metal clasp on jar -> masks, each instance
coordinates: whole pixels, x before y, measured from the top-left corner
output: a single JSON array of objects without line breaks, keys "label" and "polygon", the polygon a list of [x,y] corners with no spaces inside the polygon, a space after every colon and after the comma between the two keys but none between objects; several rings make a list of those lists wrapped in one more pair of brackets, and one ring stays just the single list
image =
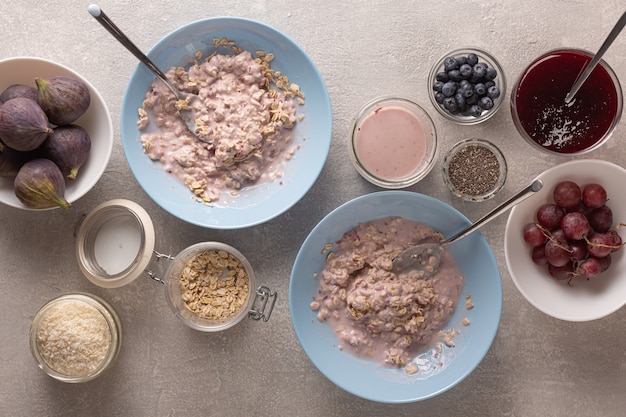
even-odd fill
[{"label": "metal clasp on jar", "polygon": [[[261,285],[257,289],[255,298],[251,308],[248,314],[249,317],[254,320],[262,320],[266,322],[269,320],[277,299],[277,292],[270,289],[269,287]],[[266,314],[265,311],[269,304],[269,309]]]},{"label": "metal clasp on jar", "polygon": [[[145,271],[148,276],[155,281],[156,281],[162,284],[165,284],[165,280],[163,278],[159,277],[159,273],[151,269],[146,269]],[[159,262],[162,258],[166,261],[173,261],[175,258],[171,255],[164,254],[159,252],[155,250],[153,250],[154,256],[157,262]]]}]

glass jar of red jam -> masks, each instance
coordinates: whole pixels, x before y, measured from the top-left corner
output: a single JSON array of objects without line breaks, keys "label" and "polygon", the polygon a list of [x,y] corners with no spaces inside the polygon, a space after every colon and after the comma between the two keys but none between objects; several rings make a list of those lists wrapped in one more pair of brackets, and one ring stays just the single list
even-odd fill
[{"label": "glass jar of red jam", "polygon": [[573,155],[586,153],[598,148],[607,141],[618,124],[622,113],[623,101],[622,91],[616,75],[606,62],[601,60],[569,105],[565,103],[565,97],[584,67],[592,58],[593,54],[584,50],[564,48],[550,51],[537,58],[527,67],[514,85],[511,96],[511,108],[514,124],[521,135],[534,147],[553,154]]}]

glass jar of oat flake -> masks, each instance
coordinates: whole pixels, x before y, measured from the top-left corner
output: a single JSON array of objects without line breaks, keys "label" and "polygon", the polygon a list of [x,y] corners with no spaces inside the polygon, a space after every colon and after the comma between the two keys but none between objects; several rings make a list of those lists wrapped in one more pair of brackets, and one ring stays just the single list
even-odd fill
[{"label": "glass jar of oat flake", "polygon": [[176,316],[188,326],[198,331],[215,332],[230,328],[246,317],[256,320],[269,321],[278,294],[265,285],[256,286],[255,273],[250,263],[243,254],[233,247],[222,242],[203,242],[190,246],[174,256],[155,251],[155,231],[150,216],[141,206],[129,200],[117,199],[100,204],[82,219],[76,230],[77,243],[76,248],[79,266],[84,275],[93,283],[104,288],[116,288],[126,285],[140,276],[147,276],[160,283],[165,284],[165,293],[168,304]]},{"label": "glass jar of oat flake", "polygon": [[39,367],[48,375],[60,381],[71,383],[79,383],[89,381],[99,376],[113,364],[119,352],[122,341],[122,326],[118,315],[111,305],[102,298],[86,293],[71,293],[54,298],[45,304],[34,317],[30,330],[30,350]]}]

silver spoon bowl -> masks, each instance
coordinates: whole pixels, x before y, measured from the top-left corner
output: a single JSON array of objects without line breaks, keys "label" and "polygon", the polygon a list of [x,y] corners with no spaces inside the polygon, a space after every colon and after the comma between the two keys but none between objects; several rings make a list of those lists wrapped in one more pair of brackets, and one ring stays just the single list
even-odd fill
[{"label": "silver spoon bowl", "polygon": [[537,192],[544,186],[541,180],[535,180],[525,188],[501,204],[490,212],[455,235],[441,242],[433,243],[424,243],[413,246],[405,250],[393,259],[392,266],[392,272],[397,273],[412,271],[420,272],[423,279],[428,279],[436,272],[440,263],[442,254],[447,246],[457,241],[470,234],[509,209]]},{"label": "silver spoon bowl", "polygon": [[128,50],[156,75],[168,88],[174,95],[176,99],[176,107],[179,117],[186,125],[190,133],[203,142],[210,142],[197,132],[195,120],[194,102],[201,100],[197,95],[183,92],[174,87],[163,72],[119,29],[101,9],[98,5],[93,4],[88,7],[89,13],[106,29]]}]

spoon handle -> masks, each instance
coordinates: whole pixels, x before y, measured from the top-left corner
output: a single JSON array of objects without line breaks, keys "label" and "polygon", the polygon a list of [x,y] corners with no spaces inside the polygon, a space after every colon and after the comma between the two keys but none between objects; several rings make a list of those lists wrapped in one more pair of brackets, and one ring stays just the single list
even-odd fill
[{"label": "spoon handle", "polygon": [[541,189],[543,186],[542,180],[535,180],[525,188],[501,204],[468,227],[445,241],[450,244],[466,236],[481,227],[507,210]]},{"label": "spoon handle", "polygon": [[98,5],[93,4],[88,7],[89,13],[106,29],[124,46],[137,58],[165,83],[174,94],[178,97],[178,92],[171,85],[165,74],[129,39],[101,9]]},{"label": "spoon handle", "polygon": [[571,89],[565,97],[565,103],[568,105],[597,65],[606,51],[626,25],[626,12],[624,12],[609,34],[608,36],[598,51],[582,73],[579,75]]}]

